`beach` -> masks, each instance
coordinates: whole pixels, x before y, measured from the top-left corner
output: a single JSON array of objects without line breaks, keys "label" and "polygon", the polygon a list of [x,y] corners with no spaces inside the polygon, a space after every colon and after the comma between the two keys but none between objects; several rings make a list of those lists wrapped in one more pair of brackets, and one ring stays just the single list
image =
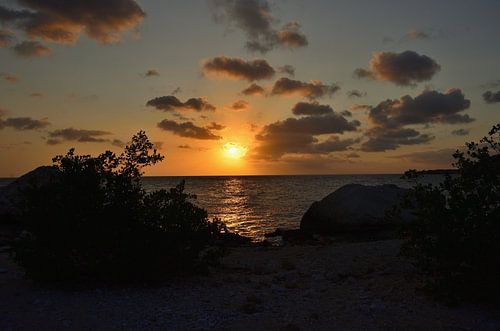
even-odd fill
[{"label": "beach", "polygon": [[0,274],[0,324],[3,330],[119,330],[330,330],[372,329],[377,330],[399,329],[414,330],[497,330],[500,324],[500,310],[495,306],[467,304],[451,306],[438,302],[418,289],[421,285],[421,276],[409,261],[399,256],[400,241],[396,239],[363,242],[341,241],[331,238],[310,244],[286,245],[279,247],[252,246],[231,248],[220,266],[212,269],[208,275],[175,278],[154,286],[110,287],[55,289],[38,285],[25,278],[22,271],[9,260],[5,249],[1,254],[1,265],[6,267]]}]

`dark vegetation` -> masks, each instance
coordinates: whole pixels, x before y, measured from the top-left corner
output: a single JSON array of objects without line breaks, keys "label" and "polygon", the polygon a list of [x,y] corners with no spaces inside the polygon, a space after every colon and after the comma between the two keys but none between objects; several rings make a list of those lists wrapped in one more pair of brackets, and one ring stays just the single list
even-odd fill
[{"label": "dark vegetation", "polygon": [[[427,288],[447,299],[459,300],[466,299],[500,299],[500,141],[500,124],[498,124],[478,143],[466,143],[467,152],[457,151],[454,155],[457,175],[447,175],[442,183],[437,186],[418,184],[411,190],[405,205],[412,205],[416,212],[416,221],[404,232],[407,239],[403,247],[403,253],[415,259],[416,263],[428,274]],[[418,174],[413,170],[404,174],[408,178],[415,178]]]},{"label": "dark vegetation", "polygon": [[28,275],[36,280],[55,281],[157,281],[173,274],[195,271],[217,261],[221,251],[213,245],[226,231],[225,225],[218,220],[208,221],[207,212],[192,203],[195,196],[184,193],[184,182],[172,189],[146,192],[141,186],[142,169],[163,160],[142,130],[133,137],[131,142],[120,156],[108,151],[96,157],[85,155],[76,155],[73,149],[63,156],[53,158],[54,166],[59,172],[57,179],[46,185],[27,189],[24,193],[25,197],[21,220],[26,231],[14,245],[14,257],[25,269]]}]

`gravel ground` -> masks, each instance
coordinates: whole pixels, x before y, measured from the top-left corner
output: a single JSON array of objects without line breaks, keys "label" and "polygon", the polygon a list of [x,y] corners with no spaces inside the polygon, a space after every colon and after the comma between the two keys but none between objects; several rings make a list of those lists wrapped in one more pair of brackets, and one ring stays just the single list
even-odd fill
[{"label": "gravel ground", "polygon": [[276,247],[237,247],[224,259],[223,264],[209,275],[175,280],[156,288],[107,288],[87,290],[58,290],[39,287],[23,277],[23,273],[7,259],[7,252],[0,252],[0,330],[258,330],[477,330],[500,330],[500,308],[491,306],[468,306],[450,307],[435,302],[415,290],[419,283],[419,275],[410,264],[398,255],[400,243],[397,239],[362,243],[337,243],[312,246],[308,245]]}]

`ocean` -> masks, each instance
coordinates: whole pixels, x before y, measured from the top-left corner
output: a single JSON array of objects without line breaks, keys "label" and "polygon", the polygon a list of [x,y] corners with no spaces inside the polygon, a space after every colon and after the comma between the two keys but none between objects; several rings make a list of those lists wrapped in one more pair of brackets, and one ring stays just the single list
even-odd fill
[{"label": "ocean", "polygon": [[[321,199],[345,184],[356,183],[368,185],[393,184],[403,187],[409,187],[413,184],[406,180],[400,179],[401,175],[312,175],[308,176],[225,176],[203,177],[143,177],[143,183],[146,190],[167,189],[176,185],[183,179],[186,184],[186,192],[197,195],[197,204],[207,210],[210,218],[217,217],[226,223],[231,230],[243,235],[251,237],[257,240],[262,239],[265,233],[271,232],[278,228],[289,229],[298,228],[302,216],[312,203]],[[0,187],[9,183],[13,179],[0,179]],[[432,182],[439,181],[440,176],[426,176]]]}]

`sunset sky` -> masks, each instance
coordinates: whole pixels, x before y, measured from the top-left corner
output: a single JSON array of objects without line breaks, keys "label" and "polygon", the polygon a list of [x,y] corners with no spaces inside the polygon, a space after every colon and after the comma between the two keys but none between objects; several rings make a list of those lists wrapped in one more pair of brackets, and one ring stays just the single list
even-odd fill
[{"label": "sunset sky", "polygon": [[389,1],[283,0],[173,0],[165,1],[143,0],[0,0],[0,177],[18,176],[40,165],[51,163],[52,157],[74,147],[79,154],[96,154],[108,149],[118,153],[134,133],[143,129],[166,157],[164,162],[146,171],[146,175],[219,175],[397,173],[410,168],[424,169],[450,167],[450,153],[465,142],[479,139],[496,123],[500,123],[500,0]]}]

